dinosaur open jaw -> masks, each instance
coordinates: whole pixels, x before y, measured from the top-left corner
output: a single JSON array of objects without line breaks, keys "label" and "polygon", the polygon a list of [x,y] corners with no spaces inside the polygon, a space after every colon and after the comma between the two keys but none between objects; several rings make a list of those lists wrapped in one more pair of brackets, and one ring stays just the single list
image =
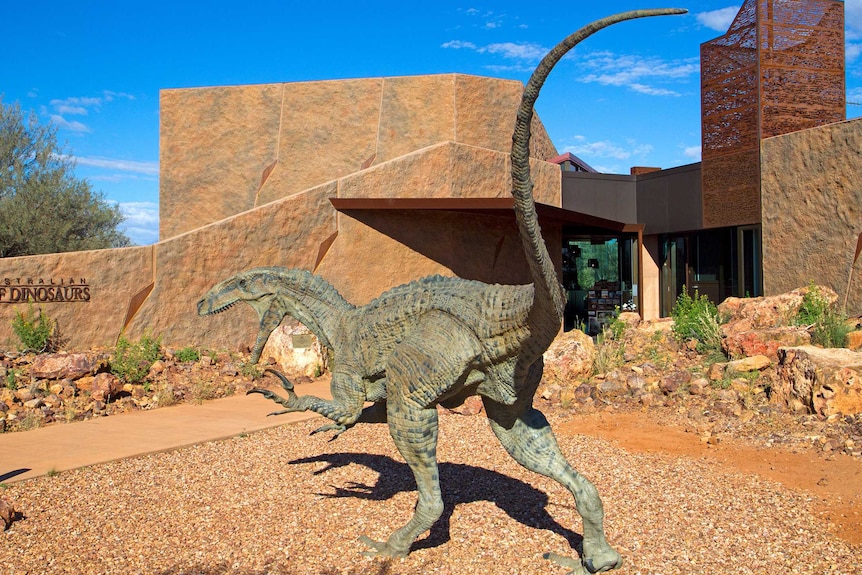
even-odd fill
[{"label": "dinosaur open jaw", "polygon": [[217,308],[206,310],[204,308],[207,300],[202,300],[198,305],[198,311],[199,315],[212,315],[221,313],[234,306],[239,300],[235,300],[226,304],[222,305]]}]

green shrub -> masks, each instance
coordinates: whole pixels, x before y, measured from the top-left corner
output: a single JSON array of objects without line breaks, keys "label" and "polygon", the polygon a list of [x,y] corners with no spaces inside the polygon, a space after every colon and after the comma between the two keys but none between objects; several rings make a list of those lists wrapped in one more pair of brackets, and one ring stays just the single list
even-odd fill
[{"label": "green shrub", "polygon": [[16,316],[12,321],[12,329],[22,344],[18,351],[30,351],[38,353],[52,350],[52,337],[55,332],[55,322],[48,317],[40,308],[38,312],[30,302],[25,312],[16,309]]},{"label": "green shrub", "polygon": [[829,348],[845,346],[847,335],[851,330],[844,318],[838,311],[835,305],[829,302],[817,286],[811,283],[807,292],[803,295],[803,299],[793,323],[798,326],[806,326],[811,334],[812,343]]},{"label": "green shrub", "polygon": [[701,353],[713,353],[721,350],[721,334],[717,309],[714,303],[705,295],[699,295],[696,289],[694,298],[690,297],[685,287],[677,299],[671,315],[674,321],[673,331],[679,342],[684,342],[694,338],[697,342],[697,350]]},{"label": "green shrub", "polygon": [[160,356],[161,338],[153,338],[145,333],[136,344],[131,342],[121,335],[116,346],[115,351],[111,359],[111,372],[123,381],[129,383],[140,383],[145,379],[151,367]]},{"label": "green shrub", "polygon": [[621,366],[625,363],[624,359],[625,351],[625,342],[624,337],[626,328],[626,324],[617,317],[610,323],[603,326],[602,332],[596,339],[596,351],[593,361],[593,374],[598,374],[607,373]]},{"label": "green shrub", "polygon": [[199,361],[201,357],[201,353],[197,348],[191,347],[186,347],[179,350],[175,353],[175,357],[177,361],[184,362],[194,362]]},{"label": "green shrub", "polygon": [[9,369],[6,373],[5,380],[5,384],[7,388],[13,391],[19,389],[18,378],[21,374],[20,370],[14,369]]}]

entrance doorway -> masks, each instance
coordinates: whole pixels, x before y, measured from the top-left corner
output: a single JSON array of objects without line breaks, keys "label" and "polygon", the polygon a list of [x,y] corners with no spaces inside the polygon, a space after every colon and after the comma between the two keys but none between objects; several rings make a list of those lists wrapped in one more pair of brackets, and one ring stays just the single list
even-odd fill
[{"label": "entrance doorway", "polygon": [[717,305],[728,297],[754,297],[762,295],[761,238],[759,226],[747,226],[704,231],[688,234],[671,235],[663,237],[661,242],[660,297],[660,310],[663,317],[670,316],[677,299],[684,290],[693,298],[705,295]]},{"label": "entrance doorway", "polygon": [[591,335],[601,333],[603,327],[614,319],[619,311],[638,311],[638,303],[639,252],[637,235],[630,234],[608,235],[567,235],[564,231],[563,248],[563,282],[567,295],[567,303],[564,316],[564,330],[579,329]]}]

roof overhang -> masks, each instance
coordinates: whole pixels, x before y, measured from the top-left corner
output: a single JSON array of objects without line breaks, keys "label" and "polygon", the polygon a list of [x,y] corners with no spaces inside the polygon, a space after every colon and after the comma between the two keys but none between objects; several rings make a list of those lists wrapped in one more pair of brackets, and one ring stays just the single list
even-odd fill
[{"label": "roof overhang", "polygon": [[[418,210],[459,212],[491,215],[505,217],[514,215],[514,198],[506,198],[330,198],[330,202],[337,211],[346,212],[356,210]],[[582,227],[622,233],[637,233],[643,229],[643,224],[628,224],[536,202],[536,212],[541,220]]]}]

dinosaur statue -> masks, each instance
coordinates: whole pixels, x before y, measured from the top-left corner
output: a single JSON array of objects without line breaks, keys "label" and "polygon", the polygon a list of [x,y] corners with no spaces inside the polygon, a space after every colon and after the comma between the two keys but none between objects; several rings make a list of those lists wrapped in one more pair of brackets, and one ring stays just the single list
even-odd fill
[{"label": "dinosaur statue", "polygon": [[[221,312],[243,300],[259,313],[260,329],[251,359],[256,362],[271,331],[288,315],[305,324],[331,352],[332,401],[310,396],[297,396],[289,379],[275,371],[288,395],[285,399],[266,389],[252,389],[286,408],[270,415],[309,410],[323,415],[334,422],[315,431],[335,431],[335,438],[358,422],[378,420],[383,408],[393,441],[415,475],[419,499],[411,519],[381,543],[362,536],[361,541],[370,547],[369,556],[405,557],[418,536],[430,529],[443,512],[436,454],[438,430],[437,404],[452,408],[476,393],[481,396],[491,428],[507,452],[524,467],[558,481],[571,492],[583,521],[583,547],[579,561],[551,553],[544,557],[580,573],[598,573],[621,567],[622,558],[604,538],[602,502],[594,485],[569,465],[559,448],[547,420],[531,403],[543,372],[543,353],[559,333],[566,298],[537,222],[529,165],[530,127],[535,100],[548,74],[565,53],[591,34],[614,23],[642,17],[686,13],[679,9],[657,9],[625,12],[593,22],[564,39],[545,56],[526,85],[516,119],[511,157],[515,216],[533,282],[525,286],[492,285],[453,277],[430,276],[389,290],[368,304],[357,308],[342,298],[331,284],[304,270],[267,267],[242,272],[214,286],[198,303],[199,315]],[[366,401],[376,402],[376,414],[362,407]]]}]

